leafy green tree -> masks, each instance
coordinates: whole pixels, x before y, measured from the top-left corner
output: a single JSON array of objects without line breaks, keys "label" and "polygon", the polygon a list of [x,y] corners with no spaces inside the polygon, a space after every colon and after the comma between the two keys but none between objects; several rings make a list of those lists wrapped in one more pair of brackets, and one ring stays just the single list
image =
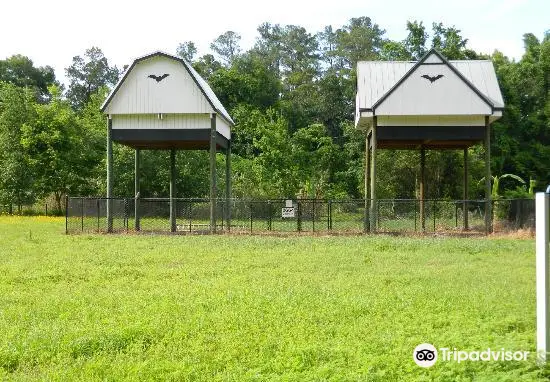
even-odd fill
[{"label": "leafy green tree", "polygon": [[426,51],[426,44],[429,36],[422,22],[415,21],[407,21],[406,27],[409,32],[404,42],[404,47],[412,59],[418,60],[425,55]]},{"label": "leafy green tree", "polygon": [[329,70],[324,75],[317,83],[318,92],[318,96],[314,98],[317,103],[317,116],[316,120],[320,122],[327,127],[327,133],[335,139],[342,137],[342,123],[353,120],[354,114],[355,85],[351,79],[347,77],[339,75],[334,70]]},{"label": "leafy green tree", "polygon": [[77,116],[68,102],[61,98],[61,91],[54,86],[49,89],[53,100],[48,104],[35,104],[36,119],[29,123],[24,124],[22,128],[21,143],[28,156],[34,179],[36,189],[40,196],[54,195],[58,212],[62,209],[61,201],[63,196],[69,194],[80,194],[83,184],[87,183],[90,172],[86,162],[86,151]]},{"label": "leafy green tree", "polygon": [[298,189],[298,181],[296,175],[296,165],[292,160],[290,138],[286,121],[273,110],[268,110],[265,119],[260,127],[261,135],[254,141],[254,145],[259,153],[254,162],[255,171],[259,176],[260,191],[263,195],[274,197],[291,197],[295,195]]},{"label": "leafy green tree", "polygon": [[210,78],[214,73],[222,68],[222,64],[216,60],[212,54],[206,54],[198,59],[197,61],[192,64],[194,68],[205,80],[209,81]]},{"label": "leafy green tree", "polygon": [[345,197],[352,198],[359,198],[364,197],[364,177],[365,155],[365,132],[355,128],[353,121],[346,120],[342,122],[341,127],[342,135],[338,144],[340,153],[335,160],[334,182],[331,186],[331,197],[341,198]]},{"label": "leafy green tree", "polygon": [[[78,113],[79,125],[80,127],[78,132],[82,137],[82,141],[83,149],[85,153],[82,158],[85,166],[90,171],[85,183],[81,184],[81,194],[106,195],[106,149],[107,127],[107,118],[100,110],[101,106],[105,100],[109,92],[108,87],[102,87],[97,93],[93,94],[82,110]],[[117,195],[127,195],[127,193],[121,193]]]},{"label": "leafy green tree", "polygon": [[259,56],[247,53],[235,59],[230,68],[221,68],[217,70],[210,76],[209,82],[222,103],[229,110],[231,110],[240,104],[245,104],[253,106],[263,110],[273,106],[277,103],[281,89],[281,83],[278,77],[264,65]]},{"label": "leafy green tree", "polygon": [[195,45],[192,41],[186,41],[184,42],[179,44],[177,50],[177,56],[178,56],[191,63],[194,59],[196,54],[197,54],[197,49]]},{"label": "leafy green tree", "polygon": [[211,50],[217,54],[226,65],[226,66],[230,66],[235,58],[238,56],[241,51],[240,44],[241,36],[233,31],[227,31],[216,38],[210,46]]},{"label": "leafy green tree", "polygon": [[21,55],[14,55],[3,60],[0,60],[0,82],[7,82],[20,87],[29,87],[37,91],[40,101],[45,101],[49,98],[48,87],[56,82],[54,69],[50,66],[40,67],[35,67],[32,60],[25,56]]},{"label": "leafy green tree", "polygon": [[[492,176],[491,183],[491,195],[492,199],[498,199],[501,197],[500,188],[500,181],[507,178],[512,179],[522,184],[524,186],[525,182],[521,177],[514,174],[501,174],[503,175],[498,175]],[[480,179],[479,184],[484,184],[486,178],[484,177]]]},{"label": "leafy green tree", "polygon": [[318,43],[316,37],[307,32],[305,28],[293,25],[288,25],[283,28],[281,38],[281,58],[280,62],[282,69],[283,80],[286,90],[291,90],[295,89],[301,85],[311,83],[319,73],[319,66]]},{"label": "leafy green tree", "polygon": [[268,109],[265,113],[249,107],[239,107],[234,110],[236,125],[233,131],[233,146],[235,155],[234,166],[234,179],[233,192],[234,196],[265,197],[277,198],[282,197],[294,197],[299,188],[296,174],[297,166],[293,161],[290,136],[288,132],[288,123],[275,109]]},{"label": "leafy green tree", "polygon": [[268,68],[274,72],[277,77],[280,77],[282,54],[282,48],[283,28],[278,24],[271,24],[266,22],[261,24],[257,29],[259,36],[254,47],[251,52],[261,58]]},{"label": "leafy green tree", "polygon": [[385,34],[385,30],[380,28],[378,25],[372,22],[371,18],[364,16],[350,19],[349,23],[336,31],[337,39],[337,52],[343,69],[351,70],[355,68],[358,61],[371,60],[377,60],[384,43],[383,35]]},{"label": "leafy green tree", "polygon": [[337,50],[336,52],[337,44],[337,34],[330,25],[325,27],[323,31],[317,34],[317,38],[319,46],[320,56],[321,60],[326,64],[327,64],[329,69],[336,69]]},{"label": "leafy green tree", "polygon": [[383,46],[380,53],[380,59],[388,61],[405,61],[411,59],[411,55],[407,50],[404,44],[399,42],[393,41],[386,41]]},{"label": "leafy green tree", "polygon": [[296,175],[299,183],[299,193],[303,196],[311,198],[320,198],[325,196],[330,187],[334,170],[335,159],[338,155],[338,147],[333,142],[331,137],[327,135],[326,127],[321,124],[312,124],[295,132],[291,138],[292,146],[292,161],[297,167]]},{"label": "leafy green tree", "polygon": [[446,27],[441,23],[433,23],[432,26],[433,33],[432,40],[432,47],[438,50],[445,57],[450,60],[467,59],[476,58],[476,53],[466,48],[469,39],[464,39],[460,34],[461,31],[454,27]]},{"label": "leafy green tree", "polygon": [[85,51],[84,57],[78,56],[73,57],[72,64],[66,70],[66,74],[69,81],[69,86],[66,94],[73,107],[77,110],[81,110],[93,94],[98,92],[104,86],[114,86],[118,80],[120,73],[116,66],[110,67],[108,61],[101,50],[95,46]]},{"label": "leafy green tree", "polygon": [[0,202],[4,204],[11,204],[21,205],[34,202],[37,195],[34,185],[34,180],[29,158],[21,142],[24,126],[32,124],[37,117],[35,109],[36,102],[34,92],[29,89],[21,88],[11,84],[0,82]]},{"label": "leafy green tree", "polygon": [[541,188],[550,171],[550,102],[548,89],[550,40],[546,37],[541,43],[533,34],[524,34],[525,54],[519,62],[511,61],[499,52],[495,52],[492,57],[506,105],[502,118],[493,124],[494,138],[492,148],[494,153],[493,157],[494,171],[498,173],[510,173],[517,174],[523,178],[542,180]]},{"label": "leafy green tree", "polygon": [[316,122],[319,89],[315,82],[319,77],[320,71],[317,36],[308,33],[303,27],[288,25],[282,28],[279,40],[280,54],[280,71],[282,86],[280,108],[290,127],[290,133]]}]

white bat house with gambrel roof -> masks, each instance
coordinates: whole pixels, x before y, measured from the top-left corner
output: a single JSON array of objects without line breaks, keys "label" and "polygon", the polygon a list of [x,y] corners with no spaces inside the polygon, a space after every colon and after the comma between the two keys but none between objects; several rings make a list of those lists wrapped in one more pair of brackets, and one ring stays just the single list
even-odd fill
[{"label": "white bat house with gambrel roof", "polygon": [[[490,145],[491,135],[490,124],[502,116],[504,104],[492,62],[488,60],[448,60],[433,48],[417,62],[399,61],[379,61],[357,62],[357,87],[355,125],[366,132],[366,139],[365,194],[370,203],[370,219],[365,223],[376,230],[376,151],[381,148],[394,149],[417,149],[421,151],[420,198],[420,213],[424,229],[424,179],[425,149],[460,149],[464,151],[464,200],[468,199],[467,169],[468,165],[468,147],[483,142],[485,149],[486,173],[486,227],[490,230]],[[467,212],[464,216],[464,228],[468,229]]]},{"label": "white bat house with gambrel roof", "polygon": [[[161,52],[156,52],[134,60],[100,109],[108,116],[107,162],[107,196],[109,201],[107,207],[108,232],[112,231],[112,207],[111,203],[113,184],[112,162],[112,143],[116,142],[135,149],[135,230],[140,231],[140,211],[139,207],[140,189],[140,149],[165,149],[171,151],[170,190],[170,225],[172,233],[177,231],[175,199],[176,195],[175,184],[176,170],[175,166],[176,150],[187,149],[207,149],[210,153],[210,232],[215,232],[217,224],[216,209],[216,153],[220,150],[226,152],[226,204],[230,199],[230,177],[231,128],[235,125],[233,120],[207,83],[188,62],[180,58]],[[224,219],[230,224],[229,208],[226,208]]]}]

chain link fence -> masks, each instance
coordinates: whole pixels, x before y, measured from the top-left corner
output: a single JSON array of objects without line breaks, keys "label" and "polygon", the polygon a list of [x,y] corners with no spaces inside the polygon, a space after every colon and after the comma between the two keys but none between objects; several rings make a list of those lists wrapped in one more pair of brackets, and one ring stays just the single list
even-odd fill
[{"label": "chain link fence", "polygon": [[32,204],[24,204],[20,205],[16,204],[0,204],[0,215],[10,215],[31,216],[35,215],[50,216],[61,216],[65,214],[63,208],[60,210],[56,208],[54,203],[36,203]]},{"label": "chain link fence", "polygon": [[[485,200],[456,201],[403,199],[377,200],[372,211],[369,207],[371,200],[326,200],[322,199],[264,200],[220,199],[216,201],[216,212],[215,231],[220,232],[247,232],[251,233],[274,232],[364,233],[375,227],[377,232],[464,232],[486,232],[485,221]],[[110,203],[112,214],[111,232],[142,232],[207,233],[211,231],[210,212],[210,201],[206,199],[174,199],[174,225],[170,219],[170,200],[166,198],[99,198],[67,197],[66,202],[66,233],[91,232],[108,232],[107,204]],[[503,232],[523,229],[534,230],[535,203],[533,199],[492,200],[493,232]]]}]

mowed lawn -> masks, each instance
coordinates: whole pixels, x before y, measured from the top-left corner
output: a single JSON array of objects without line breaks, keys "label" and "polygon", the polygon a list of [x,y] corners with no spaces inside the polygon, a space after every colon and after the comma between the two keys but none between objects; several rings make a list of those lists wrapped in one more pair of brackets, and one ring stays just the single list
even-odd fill
[{"label": "mowed lawn", "polygon": [[545,380],[550,374],[536,365],[534,353],[527,362],[440,362],[426,370],[413,363],[412,350],[422,342],[463,350],[535,350],[535,255],[533,239],[362,236],[352,237],[177,236],[159,235],[65,235],[63,218],[34,218],[0,217],[0,378],[8,380],[175,380],[234,381],[263,380],[304,381],[409,381],[510,381]]}]

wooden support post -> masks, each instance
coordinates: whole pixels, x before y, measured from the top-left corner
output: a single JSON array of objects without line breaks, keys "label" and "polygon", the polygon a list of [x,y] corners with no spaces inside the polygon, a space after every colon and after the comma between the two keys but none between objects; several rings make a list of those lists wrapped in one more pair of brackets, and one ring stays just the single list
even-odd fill
[{"label": "wooden support post", "polygon": [[377,210],[376,187],[376,165],[377,143],[377,117],[374,115],[372,124],[371,143],[371,161],[370,165],[371,169],[370,190],[370,229],[372,232],[376,232],[377,226],[376,227],[377,219]]},{"label": "wooden support post", "polygon": [[108,121],[107,148],[107,199],[106,204],[107,226],[107,232],[113,232],[113,213],[112,209],[113,185],[113,162],[112,139],[112,119],[109,114]]},{"label": "wooden support post", "polygon": [[549,255],[550,223],[550,194],[541,192],[536,194],[536,216],[535,220],[536,228],[536,298],[537,310],[536,333],[537,343],[538,361],[543,363],[547,361],[547,356],[550,349],[550,317],[549,294],[550,290]]},{"label": "wooden support post", "polygon": [[225,184],[226,188],[225,192],[226,200],[226,220],[227,230],[230,231],[231,229],[231,141],[228,141],[228,145],[226,151],[226,155]]},{"label": "wooden support post", "polygon": [[171,148],[170,155],[170,228],[171,232],[176,232],[177,228],[176,223],[176,202],[175,198],[176,192],[176,150]]},{"label": "wooden support post", "polygon": [[425,158],[426,154],[425,149],[422,145],[420,155],[420,185],[419,194],[419,209],[421,225],[421,229],[424,233],[426,229],[425,208]]},{"label": "wooden support post", "polygon": [[210,233],[216,233],[216,198],[217,194],[216,179],[216,154],[217,150],[216,135],[216,114],[212,112],[211,117],[210,146]]},{"label": "wooden support post", "polygon": [[491,161],[490,144],[490,131],[489,116],[485,116],[485,138],[484,142],[485,150],[485,212],[485,224],[486,234],[492,233],[492,211],[491,188],[491,166],[490,159]]},{"label": "wooden support post", "polygon": [[134,208],[135,230],[136,232],[140,231],[140,149],[135,148],[135,187]]},{"label": "wooden support post", "polygon": [[364,228],[364,232],[370,232],[369,206],[370,193],[371,171],[371,159],[370,157],[371,153],[370,144],[371,140],[367,131],[367,135],[365,141],[365,154],[366,158],[365,163],[365,197]]},{"label": "wooden support post", "polygon": [[466,147],[463,151],[464,163],[463,167],[464,167],[463,190],[463,228],[466,232],[469,228],[468,215],[468,200],[469,196],[468,177],[468,148]]}]

